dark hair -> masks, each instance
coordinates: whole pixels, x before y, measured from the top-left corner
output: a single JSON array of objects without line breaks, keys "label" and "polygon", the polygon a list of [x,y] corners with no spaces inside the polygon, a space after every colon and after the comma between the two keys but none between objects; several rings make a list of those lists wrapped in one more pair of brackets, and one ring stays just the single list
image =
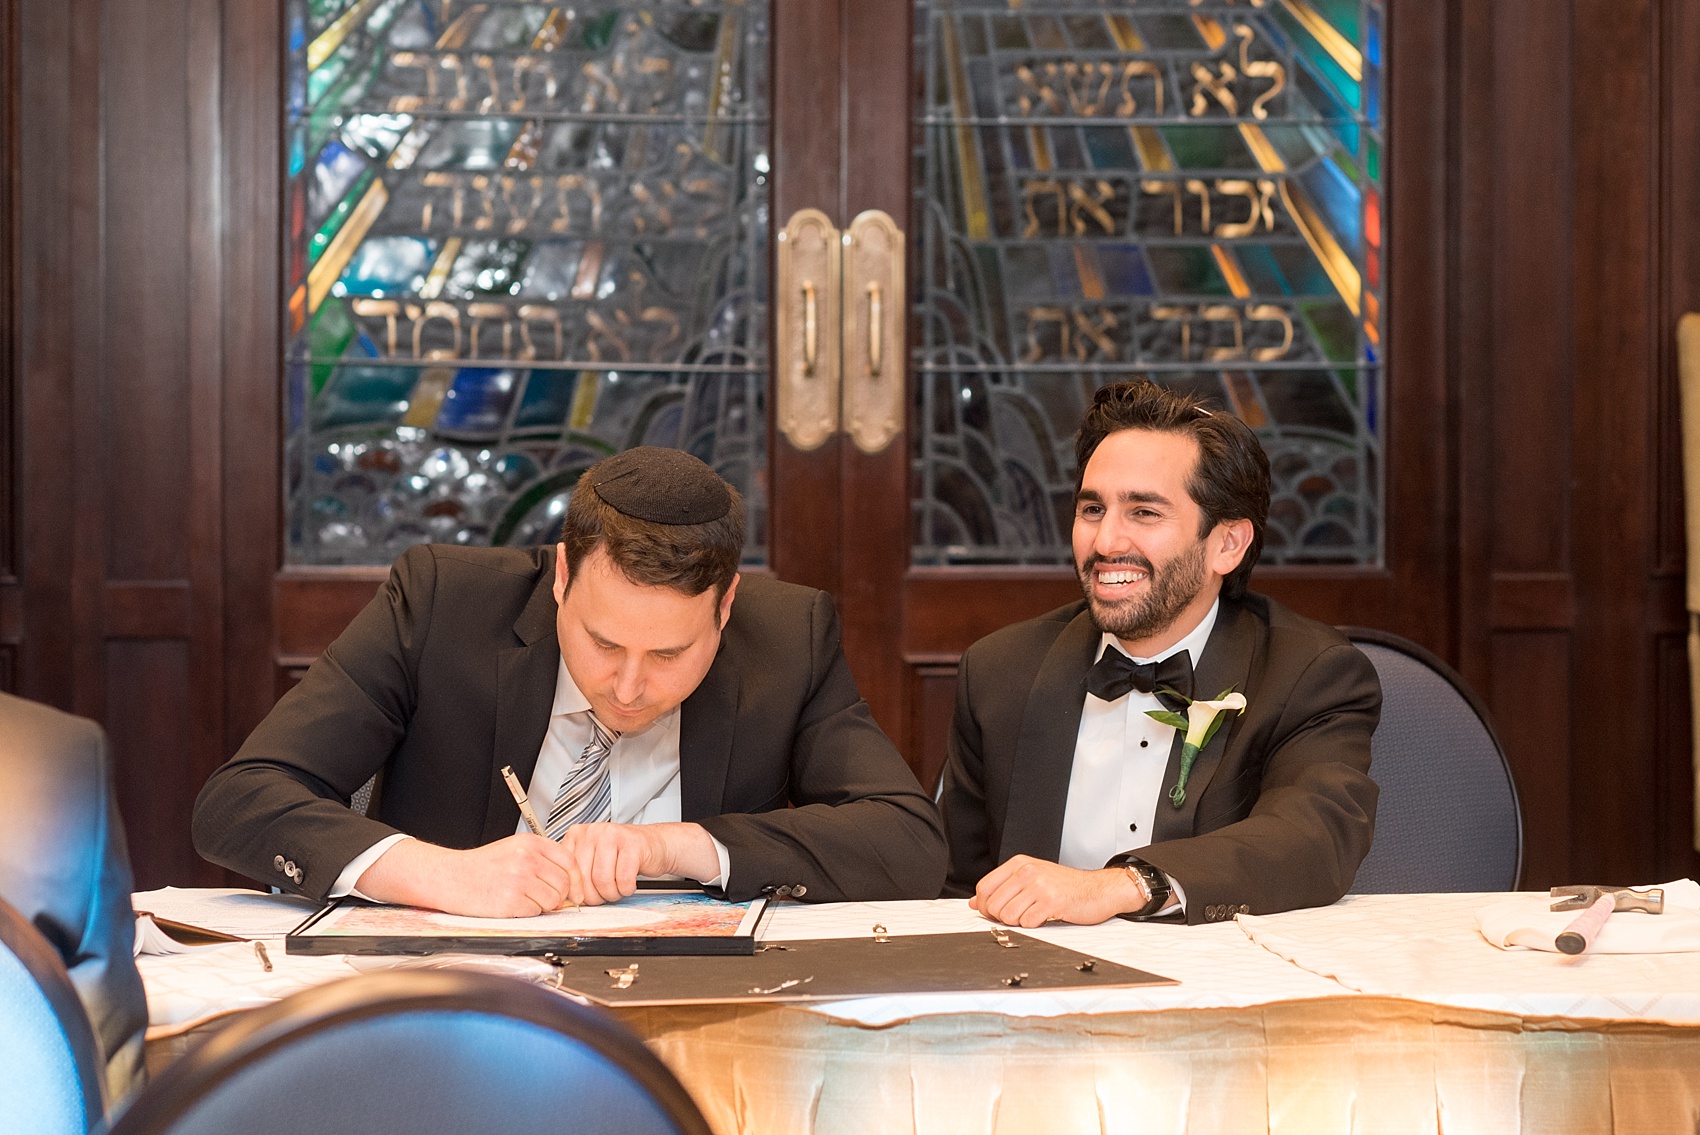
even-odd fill
[{"label": "dark hair", "polygon": [[650,522],[621,513],[604,500],[584,476],[570,497],[560,537],[569,570],[568,587],[586,557],[601,545],[615,566],[634,584],[670,587],[690,597],[714,587],[717,602],[731,584],[740,564],[744,545],[745,511],[737,490],[728,486],[732,505],[723,517],[706,523],[673,525]]},{"label": "dark hair", "polygon": [[1220,521],[1250,520],[1253,531],[1252,540],[1238,567],[1223,580],[1223,593],[1232,600],[1244,596],[1248,577],[1260,556],[1270,501],[1270,476],[1268,458],[1255,435],[1240,419],[1222,409],[1211,409],[1196,395],[1169,390],[1142,378],[1099,388],[1076,436],[1077,492],[1088,461],[1104,438],[1121,430],[1140,429],[1191,436],[1199,446],[1199,460],[1187,479],[1187,491],[1203,513],[1199,536],[1202,540]]}]

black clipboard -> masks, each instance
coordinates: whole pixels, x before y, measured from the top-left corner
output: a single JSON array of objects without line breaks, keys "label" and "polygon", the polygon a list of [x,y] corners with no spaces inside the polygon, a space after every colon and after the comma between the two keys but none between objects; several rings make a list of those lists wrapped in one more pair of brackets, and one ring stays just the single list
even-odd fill
[{"label": "black clipboard", "polygon": [[862,997],[971,992],[1055,992],[1063,990],[1172,986],[1180,982],[1000,928],[993,931],[919,935],[889,935],[763,943],[753,955],[738,957],[653,956],[620,968],[559,957],[553,985],[607,1007],[632,1007],[843,1000]]},{"label": "black clipboard", "polygon": [[[414,908],[383,906],[349,898],[337,899],[285,935],[285,953],[300,955],[422,955],[456,953],[551,956],[753,955],[757,946],[756,935],[769,906],[765,897],[738,904],[715,899],[698,889],[645,888],[618,903],[588,909],[602,920],[617,919],[621,910],[661,913],[662,928],[622,933],[527,932],[526,926],[537,920],[512,920],[518,929],[512,934],[492,933],[481,925],[476,932],[455,933],[457,926],[496,920],[472,920]],[[684,928],[691,932],[665,933],[670,928]]]}]

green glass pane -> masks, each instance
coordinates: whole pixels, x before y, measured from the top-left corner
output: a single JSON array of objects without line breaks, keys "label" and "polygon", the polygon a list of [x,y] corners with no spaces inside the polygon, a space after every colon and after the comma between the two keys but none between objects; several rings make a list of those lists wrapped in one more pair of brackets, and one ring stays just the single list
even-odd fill
[{"label": "green glass pane", "polygon": [[1160,128],[1175,162],[1184,168],[1255,170],[1259,165],[1248,149],[1240,132],[1233,126],[1168,126]]},{"label": "green glass pane", "polygon": [[331,300],[322,305],[310,325],[308,340],[313,357],[328,360],[314,365],[310,371],[311,391],[316,395],[324,386],[335,366],[333,360],[342,357],[358,331],[342,300]]},{"label": "green glass pane", "polygon": [[1196,51],[1207,50],[1207,46],[1199,34],[1197,27],[1188,15],[1178,15],[1148,16],[1139,18],[1138,24],[1150,49],[1160,51]]},{"label": "green glass pane", "polygon": [[1230,294],[1230,289],[1210,249],[1155,247],[1147,249],[1147,254],[1161,292],[1173,295],[1195,295],[1222,296]]},{"label": "green glass pane", "polygon": [[1300,304],[1300,307],[1326,357],[1332,360],[1348,362],[1355,360],[1357,355],[1357,322],[1343,303],[1333,302]]}]

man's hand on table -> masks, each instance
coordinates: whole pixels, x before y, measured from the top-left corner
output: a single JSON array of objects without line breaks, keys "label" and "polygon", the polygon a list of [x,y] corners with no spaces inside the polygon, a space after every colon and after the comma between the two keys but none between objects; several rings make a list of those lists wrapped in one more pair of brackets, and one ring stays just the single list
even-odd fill
[{"label": "man's hand on table", "polygon": [[470,850],[449,849],[412,838],[397,842],[360,876],[355,889],[375,901],[431,908],[454,914],[484,917],[528,917],[574,905],[600,905],[634,893],[638,876],[678,875],[701,880],[715,879],[721,869],[711,837],[700,825],[683,823],[636,825],[597,823],[572,826],[559,843],[525,832]]},{"label": "man's hand on table", "polygon": [[1081,870],[1018,854],[982,877],[968,905],[994,921],[1033,929],[1051,920],[1087,925],[1101,923],[1119,914],[1140,910],[1150,898],[1124,869]]}]

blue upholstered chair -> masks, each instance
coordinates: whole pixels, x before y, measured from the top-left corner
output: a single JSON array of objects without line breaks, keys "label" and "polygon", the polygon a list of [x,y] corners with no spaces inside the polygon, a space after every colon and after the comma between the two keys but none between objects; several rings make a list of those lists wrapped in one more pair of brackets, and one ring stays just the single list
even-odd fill
[{"label": "blue upholstered chair", "polygon": [[244,1014],[155,1077],[112,1128],[112,1135],[540,1135],[558,1132],[631,1135],[708,1135],[710,1129],[682,1086],[643,1044],[608,1015],[532,984],[487,974],[440,970],[411,970],[364,975],[299,993],[265,1009]]},{"label": "blue upholstered chair", "polygon": [[1484,705],[1449,666],[1421,646],[1388,632],[1345,626],[1341,630],[1363,651],[1377,670],[1383,690],[1383,712],[1372,742],[1371,775],[1380,788],[1373,845],[1357,874],[1350,893],[1403,893],[1513,890],[1519,885],[1523,856],[1523,828],[1515,782]]},{"label": "blue upholstered chair", "polygon": [[0,1129],[42,1135],[83,1135],[103,1113],[100,1051],[83,1007],[55,948],[13,907],[0,899]]}]

